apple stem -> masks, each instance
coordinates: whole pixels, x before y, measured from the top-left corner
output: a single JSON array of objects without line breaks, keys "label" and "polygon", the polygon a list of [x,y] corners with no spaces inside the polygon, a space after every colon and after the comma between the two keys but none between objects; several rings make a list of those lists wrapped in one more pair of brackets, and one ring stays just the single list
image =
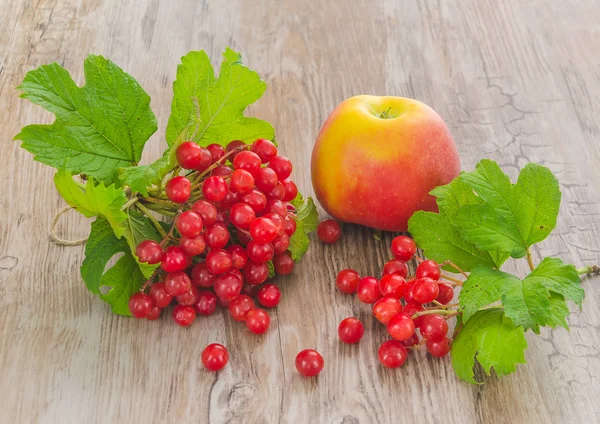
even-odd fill
[{"label": "apple stem", "polygon": [[379,118],[383,119],[387,119],[389,118],[389,114],[391,110],[391,107],[388,108],[388,109],[380,113]]}]

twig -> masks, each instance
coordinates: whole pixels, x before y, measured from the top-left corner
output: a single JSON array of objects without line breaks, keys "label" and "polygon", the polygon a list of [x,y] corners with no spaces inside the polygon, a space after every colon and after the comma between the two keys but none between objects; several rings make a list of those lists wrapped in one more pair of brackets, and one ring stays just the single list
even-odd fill
[{"label": "twig", "polygon": [[577,269],[578,276],[579,275],[585,276],[596,275],[600,275],[600,266],[596,265],[592,265]]},{"label": "twig", "polygon": [[455,310],[435,309],[432,309],[428,310],[417,312],[412,316],[412,320],[420,316],[431,314],[436,314],[450,316],[448,317],[455,316],[461,314],[461,312]]},{"label": "twig", "polygon": [[533,271],[535,268],[533,263],[532,258],[531,252],[529,248],[527,248],[527,256],[526,256],[528,263],[529,266],[531,271]]},{"label": "twig", "polygon": [[441,274],[441,278],[444,279],[445,279],[454,283],[458,286],[462,286],[464,282],[455,278],[445,274]]},{"label": "twig", "polygon": [[121,209],[123,211],[124,211],[128,209],[134,204],[139,201],[139,198],[136,196],[131,199],[126,203],[125,203]]},{"label": "twig", "polygon": [[446,260],[442,265],[443,266],[448,265],[454,268],[462,274],[463,276],[468,277],[467,273],[465,272],[450,260]]},{"label": "twig", "polygon": [[64,246],[75,246],[84,244],[87,240],[87,238],[83,238],[78,240],[67,240],[62,238],[57,235],[56,230],[56,225],[60,217],[65,213],[73,208],[68,205],[56,213],[51,222],[49,233],[51,239],[53,243]]}]

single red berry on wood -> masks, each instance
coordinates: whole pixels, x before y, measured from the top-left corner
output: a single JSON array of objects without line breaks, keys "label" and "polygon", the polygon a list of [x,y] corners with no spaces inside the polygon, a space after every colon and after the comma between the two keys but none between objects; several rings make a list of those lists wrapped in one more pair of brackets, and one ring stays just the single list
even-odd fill
[{"label": "single red berry on wood", "polygon": [[396,259],[392,259],[384,264],[383,274],[397,274],[405,278],[407,277],[408,273],[408,267],[406,262]]},{"label": "single red berry on wood", "polygon": [[281,293],[278,287],[273,284],[265,284],[259,291],[257,297],[258,301],[263,307],[268,308],[272,308],[278,305],[281,297]]},{"label": "single red berry on wood", "polygon": [[364,327],[361,321],[353,317],[349,317],[341,321],[338,327],[338,335],[341,341],[348,344],[352,344],[356,343],[361,340],[364,334]]},{"label": "single red berry on wood", "polygon": [[312,377],[318,375],[322,370],[324,366],[324,360],[322,356],[315,350],[311,349],[305,349],[298,353],[296,357],[295,364],[298,371],[302,376],[308,377]]},{"label": "single red berry on wood", "polygon": [[198,299],[194,307],[197,314],[205,316],[213,314],[215,312],[217,304],[217,297],[212,291],[206,290],[200,290],[199,293]]},{"label": "single red berry on wood", "polygon": [[356,293],[360,279],[360,275],[356,271],[349,269],[344,269],[339,272],[336,278],[336,285],[339,291],[343,293],[349,294]]},{"label": "single red berry on wood", "polygon": [[428,260],[421,262],[418,266],[416,270],[416,278],[430,278],[435,281],[439,280],[441,276],[441,271],[438,264],[432,260]]},{"label": "single red berry on wood", "polygon": [[196,316],[196,312],[193,306],[176,305],[172,311],[172,316],[174,320],[178,325],[183,326],[190,326],[193,322]]},{"label": "single red berry on wood", "polygon": [[407,358],[407,352],[405,348],[400,341],[394,340],[390,340],[383,343],[379,348],[378,353],[378,357],[381,364],[388,368],[395,368],[399,367],[404,364]]},{"label": "single red berry on wood", "polygon": [[393,316],[398,314],[402,312],[402,306],[399,300],[395,298],[389,297],[383,297],[376,302],[373,306],[373,314],[377,320],[383,324],[387,325]]},{"label": "single red berry on wood", "polygon": [[379,285],[379,281],[375,277],[369,276],[361,279],[358,286],[357,291],[357,296],[360,301],[364,303],[371,304],[375,303],[379,299],[381,298],[381,294]]},{"label": "single red berry on wood", "polygon": [[392,252],[395,258],[406,262],[412,259],[412,258],[416,253],[416,245],[414,241],[410,238],[406,236],[397,236],[392,240],[391,247]]},{"label": "single red berry on wood", "polygon": [[139,292],[132,295],[128,303],[129,309],[132,315],[136,318],[140,319],[145,318],[150,314],[152,309],[154,306],[152,299],[150,296],[140,292]]},{"label": "single red berry on wood", "polygon": [[341,228],[338,222],[331,219],[320,222],[317,228],[317,234],[319,239],[323,242],[328,244],[332,244],[336,242],[340,239],[341,235]]},{"label": "single red berry on wood", "polygon": [[382,297],[388,296],[393,297],[399,299],[403,296],[405,288],[407,284],[405,280],[401,275],[395,274],[386,274],[381,278],[380,283],[380,289]]},{"label": "single red berry on wood", "polygon": [[157,264],[161,262],[163,258],[164,253],[160,244],[155,241],[151,240],[145,240],[140,243],[136,248],[136,256],[138,256],[140,262],[151,264]]},{"label": "single red berry on wood", "polygon": [[241,294],[229,302],[228,309],[231,316],[234,320],[240,322],[245,321],[248,312],[256,307],[254,302],[250,296]]},{"label": "single red berry on wood", "polygon": [[252,333],[257,334],[261,334],[265,333],[268,329],[270,325],[270,318],[269,314],[265,311],[261,309],[256,308],[251,310],[247,313],[245,322],[247,327]]},{"label": "single red berry on wood", "polygon": [[407,340],[413,336],[415,332],[415,324],[411,317],[404,313],[400,313],[393,316],[390,320],[387,327],[388,332],[391,337],[399,341],[403,341]]},{"label": "single red berry on wood", "polygon": [[191,190],[191,185],[190,181],[183,176],[175,176],[168,181],[165,186],[165,192],[168,198],[172,201],[176,203],[183,203],[187,202],[190,196]]},{"label": "single red berry on wood", "polygon": [[221,344],[214,343],[207,346],[203,351],[201,357],[202,362],[204,366],[207,370],[215,372],[220,370],[224,368],[228,362],[229,356],[228,350]]}]

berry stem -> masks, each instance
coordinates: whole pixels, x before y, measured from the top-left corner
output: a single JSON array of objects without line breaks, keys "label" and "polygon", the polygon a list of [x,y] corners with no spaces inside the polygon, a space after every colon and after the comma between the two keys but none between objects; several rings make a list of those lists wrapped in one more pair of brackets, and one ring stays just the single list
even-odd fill
[{"label": "berry stem", "polygon": [[463,281],[450,276],[446,274],[441,274],[441,278],[452,282],[455,283],[456,286],[462,286],[464,282]]},{"label": "berry stem", "polygon": [[161,268],[159,267],[161,266],[157,266],[157,267],[153,273],[140,289],[141,292],[144,292],[158,274]]},{"label": "berry stem", "polygon": [[459,315],[462,313],[459,311],[454,310],[438,309],[430,309],[423,311],[417,312],[410,318],[415,319],[419,317],[419,316],[431,314],[445,315],[449,317]]},{"label": "berry stem", "polygon": [[526,256],[529,267],[532,272],[535,268],[534,264],[533,264],[531,252],[529,248],[527,248],[527,256]]},{"label": "berry stem", "polygon": [[138,203],[136,206],[148,217],[162,237],[165,238],[167,237],[167,234],[163,228],[160,224],[152,214],[150,210],[145,207],[142,203]]},{"label": "berry stem", "polygon": [[135,197],[131,198],[127,203],[125,203],[121,209],[123,211],[127,210],[133,205],[140,200],[139,199],[136,195]]},{"label": "berry stem", "polygon": [[577,269],[578,276],[579,275],[587,276],[590,275],[600,275],[600,266],[598,265],[592,265]]},{"label": "berry stem", "polygon": [[192,182],[192,186],[191,190],[193,191],[198,188],[203,177],[210,173],[214,169],[223,164],[228,157],[248,147],[245,144],[245,146],[241,146],[234,149],[226,153],[218,160],[197,176]]},{"label": "berry stem", "polygon": [[468,277],[467,273],[465,272],[450,260],[448,260],[441,264],[441,266],[449,265],[455,269],[464,276],[467,277]]}]

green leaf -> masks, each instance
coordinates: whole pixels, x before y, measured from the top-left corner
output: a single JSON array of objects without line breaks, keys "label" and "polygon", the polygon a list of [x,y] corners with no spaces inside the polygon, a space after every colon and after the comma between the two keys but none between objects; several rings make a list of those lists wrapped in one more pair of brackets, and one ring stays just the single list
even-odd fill
[{"label": "green leaf", "polygon": [[268,278],[269,279],[274,278],[276,275],[274,265],[272,261],[268,261],[267,263],[269,271]]},{"label": "green leaf", "polygon": [[[147,279],[150,277],[159,265],[152,265],[145,263],[139,262],[138,258],[135,254],[136,248],[143,240],[153,240],[159,242],[163,239],[162,238],[159,232],[149,219],[135,209],[129,209],[127,212],[127,219],[125,225],[125,237],[132,253],[133,253],[139,268]],[[165,222],[164,226],[167,232],[169,227]]]},{"label": "green leaf", "polygon": [[525,363],[524,351],[527,347],[523,327],[516,327],[505,317],[502,309],[492,308],[477,312],[464,326],[454,340],[452,347],[452,364],[457,375],[462,379],[473,384],[478,384],[474,377],[473,369],[476,359],[480,364],[489,376],[493,367],[498,376],[508,375],[516,370],[516,364]]},{"label": "green leaf", "polygon": [[307,251],[310,244],[310,240],[308,234],[316,229],[319,223],[318,213],[315,205],[313,199],[309,197],[305,200],[299,192],[297,196],[291,203],[296,208],[297,214],[296,218],[294,218],[297,226],[295,232],[290,238],[290,245],[288,249],[291,253],[291,256],[294,261],[298,262]]},{"label": "green leaf", "polygon": [[[480,204],[481,200],[474,194],[472,189],[462,182],[459,177],[448,184],[436,188],[430,193],[436,196],[439,209],[439,213],[417,211],[409,220],[409,230],[418,246],[422,248],[428,258],[441,262],[449,259],[465,271],[469,271],[480,265],[485,265],[489,267],[498,267],[507,259],[508,255],[503,253],[484,251],[462,237],[456,221],[459,210],[464,207]],[[448,271],[456,272],[455,268],[447,268]]]},{"label": "green leaf", "polygon": [[556,225],[561,196],[557,180],[548,168],[535,164],[528,164],[521,172],[516,184],[512,185],[509,179],[501,170],[497,163],[490,160],[482,160],[473,172],[463,174],[458,178],[471,187],[484,203],[461,207],[456,220],[461,236],[483,250],[492,251],[510,252],[512,257],[520,258],[525,256],[530,246],[546,238]]},{"label": "green leaf", "polygon": [[247,106],[259,99],[267,87],[257,73],[242,64],[240,54],[228,48],[223,54],[224,60],[221,66],[219,77],[215,79],[213,68],[205,51],[193,51],[182,57],[182,62],[178,67],[176,79],[173,86],[174,94],[167,130],[166,139],[170,146],[186,128],[195,128],[194,133],[189,130],[187,136],[203,146],[213,143],[224,145],[235,139],[251,142],[258,138],[274,139],[274,129],[268,122],[253,118],[245,117],[243,113]]},{"label": "green leaf", "polygon": [[[133,255],[125,238],[118,239],[115,235],[109,222],[104,217],[98,217],[92,224],[85,251],[85,259],[81,267],[81,276],[90,292],[97,295],[103,300],[110,304],[113,312],[122,315],[130,316],[128,302],[131,295],[140,289],[146,279],[140,269]],[[120,253],[124,253],[112,267],[105,271],[107,265],[111,258]]]},{"label": "green leaf", "polygon": [[459,296],[459,301],[465,322],[482,307],[501,301],[505,309],[505,313],[515,324],[539,333],[539,326],[549,326],[553,328],[559,325],[566,327],[566,316],[569,312],[564,299],[570,299],[580,306],[584,295],[577,272],[572,265],[566,265],[556,258],[546,258],[537,268],[523,280],[506,273],[484,267],[479,267],[473,270],[464,284]]},{"label": "green leaf", "polygon": [[127,215],[121,210],[127,199],[124,191],[112,185],[107,187],[102,183],[96,184],[94,180],[90,178],[85,185],[79,184],[74,180],[69,172],[60,169],[55,175],[54,181],[58,191],[68,204],[86,217],[99,216],[106,218],[118,238],[122,237],[124,230],[123,223],[127,219]]},{"label": "green leaf", "polygon": [[118,168],[138,164],[144,144],[157,128],[156,119],[149,105],[150,98],[133,77],[126,73],[112,62],[100,56],[89,55],[84,63],[85,85],[79,88],[66,70],[56,63],[45,65],[27,73],[23,82],[18,88],[23,91],[20,97],[28,99],[56,115],[56,120],[50,125],[28,125],[14,138],[23,141],[21,146],[33,154],[36,160],[56,168],[64,168],[74,173],[84,173],[108,184],[116,181],[115,172]]}]

